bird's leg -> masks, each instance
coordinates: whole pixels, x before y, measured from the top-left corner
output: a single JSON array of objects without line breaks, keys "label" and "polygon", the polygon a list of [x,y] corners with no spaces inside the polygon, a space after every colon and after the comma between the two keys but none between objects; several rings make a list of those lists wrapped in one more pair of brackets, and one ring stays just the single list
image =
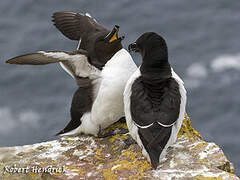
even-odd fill
[{"label": "bird's leg", "polygon": [[[123,127],[118,127],[120,128],[116,128],[113,132],[112,131],[113,135],[118,134],[125,134],[129,132],[129,130]],[[125,117],[120,118],[117,122],[113,123],[115,124],[125,124],[126,122],[126,121]]]},{"label": "bird's leg", "polygon": [[[117,129],[107,131],[102,129],[100,125],[99,127],[98,137],[100,138],[104,138],[118,134],[125,134],[129,132],[128,129],[126,129],[122,127],[116,128]],[[121,117],[120,121],[124,120],[122,118]]]},{"label": "bird's leg", "polygon": [[[121,127],[117,129],[116,129],[112,131],[111,130],[112,135],[121,134],[125,134],[129,132],[129,130],[122,127]],[[110,132],[109,131],[109,133],[110,133]]]},{"label": "bird's leg", "polygon": [[[103,138],[110,136],[112,136],[118,134],[125,134],[129,132],[128,129],[125,128],[121,126],[121,124],[123,124],[123,126],[126,122],[126,121],[125,117],[120,118],[117,122],[116,121],[113,125],[114,128],[114,124],[115,125],[117,125],[118,126],[115,126],[116,128],[113,130],[103,130],[99,124],[99,128],[98,137]],[[119,127],[118,125],[116,124],[120,124],[120,125]]]},{"label": "bird's leg", "polygon": [[100,138],[104,138],[118,134],[125,134],[129,132],[128,130],[123,128],[114,130],[112,131],[106,131],[102,129],[101,128],[99,125],[99,129],[98,136]]},{"label": "bird's leg", "polygon": [[109,132],[107,132],[101,128],[100,124],[99,126],[99,130],[98,135],[99,138],[105,138],[113,135],[111,131]]}]

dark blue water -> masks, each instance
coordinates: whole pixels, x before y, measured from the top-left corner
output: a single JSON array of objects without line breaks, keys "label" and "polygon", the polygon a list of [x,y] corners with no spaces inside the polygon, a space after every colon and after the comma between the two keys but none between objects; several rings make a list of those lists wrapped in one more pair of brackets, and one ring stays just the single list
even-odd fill
[{"label": "dark blue water", "polygon": [[[193,126],[197,129],[206,140],[215,142],[222,147],[228,157],[234,164],[239,175],[240,159],[239,153],[240,145],[240,118],[240,39],[239,35],[240,29],[240,1],[232,0],[192,1],[188,0],[176,1],[170,0],[158,1],[149,1],[125,0],[116,2],[108,0],[103,2],[96,0],[92,1],[74,0],[69,1],[57,0],[44,0],[40,1],[32,0],[17,1],[13,0],[0,0],[0,146],[9,146],[29,144],[55,139],[54,134],[64,127],[69,120],[69,111],[72,95],[77,87],[73,79],[64,72],[59,65],[34,66],[22,66],[8,65],[3,62],[9,58],[26,53],[35,52],[41,50],[72,50],[76,48],[77,43],[69,40],[61,35],[52,24],[51,19],[52,12],[67,10],[78,12],[88,12],[102,24],[110,29],[116,24],[120,25],[120,32],[126,36],[124,43],[125,47],[145,31],[154,31],[164,36],[168,44],[170,61],[176,72],[184,79],[188,94],[188,102],[187,109],[192,121]],[[139,65],[140,61],[140,56],[133,56]]]}]

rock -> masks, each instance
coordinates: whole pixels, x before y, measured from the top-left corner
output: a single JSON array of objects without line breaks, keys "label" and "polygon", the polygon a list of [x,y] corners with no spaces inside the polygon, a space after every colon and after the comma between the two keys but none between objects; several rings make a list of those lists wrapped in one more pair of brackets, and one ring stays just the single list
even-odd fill
[{"label": "rock", "polygon": [[[205,142],[197,131],[192,128],[190,123],[190,119],[186,116],[183,124],[178,136],[177,142],[169,148],[166,158],[160,165],[157,170],[153,170],[150,165],[142,155],[140,149],[137,144],[126,145],[124,141],[131,142],[129,135],[122,135],[118,134],[111,137],[101,139],[86,135],[66,137],[53,141],[30,145],[11,147],[6,147],[0,148],[0,176],[4,179],[10,180],[19,179],[72,179],[107,179],[111,180],[118,179],[185,179],[206,179],[210,178],[223,179],[239,179],[233,172],[234,169],[232,163],[228,161],[221,149],[214,143]],[[108,129],[111,130],[122,128],[127,128],[125,123],[116,123]]]}]

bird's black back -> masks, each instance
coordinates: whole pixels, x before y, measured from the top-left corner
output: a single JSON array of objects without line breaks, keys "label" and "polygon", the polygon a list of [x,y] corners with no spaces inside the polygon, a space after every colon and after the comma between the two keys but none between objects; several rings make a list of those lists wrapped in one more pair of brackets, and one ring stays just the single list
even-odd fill
[{"label": "bird's black back", "polygon": [[180,111],[181,95],[179,91],[179,86],[175,79],[171,78],[166,79],[159,82],[149,81],[145,82],[143,77],[141,76],[137,79],[136,79],[132,86],[131,101],[130,105],[132,118],[134,122],[140,126],[147,126],[155,122],[158,122],[162,124],[168,125],[174,123],[177,119]]},{"label": "bird's black back", "polygon": [[143,62],[140,68],[141,75],[134,81],[131,88],[130,105],[131,117],[138,129],[139,136],[151,160],[152,167],[156,168],[159,163],[159,157],[166,145],[172,133],[172,126],[178,119],[180,111],[181,97],[178,83],[172,76],[171,67],[168,61],[168,55],[166,42],[162,37],[157,34],[149,31],[138,38],[135,44],[135,50],[141,54]]}]

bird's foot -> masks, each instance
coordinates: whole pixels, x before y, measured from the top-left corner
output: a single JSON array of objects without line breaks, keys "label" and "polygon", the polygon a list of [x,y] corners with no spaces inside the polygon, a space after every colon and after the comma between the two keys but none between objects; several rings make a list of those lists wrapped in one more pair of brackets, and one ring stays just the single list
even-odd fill
[{"label": "bird's foot", "polygon": [[101,130],[101,126],[99,126],[99,130],[98,135],[99,138],[105,138],[111,136],[113,136],[119,134],[125,134],[129,132],[128,129],[122,128],[116,129],[112,131],[106,131],[102,129]]},{"label": "bird's foot", "polygon": [[103,130],[99,130],[98,135],[97,134],[98,138],[104,138],[114,135],[110,132],[106,132]]},{"label": "bird's foot", "polygon": [[112,136],[111,130],[110,132],[107,132],[101,128],[100,124],[99,126],[99,131],[97,136],[100,138],[105,138],[111,136]]}]

